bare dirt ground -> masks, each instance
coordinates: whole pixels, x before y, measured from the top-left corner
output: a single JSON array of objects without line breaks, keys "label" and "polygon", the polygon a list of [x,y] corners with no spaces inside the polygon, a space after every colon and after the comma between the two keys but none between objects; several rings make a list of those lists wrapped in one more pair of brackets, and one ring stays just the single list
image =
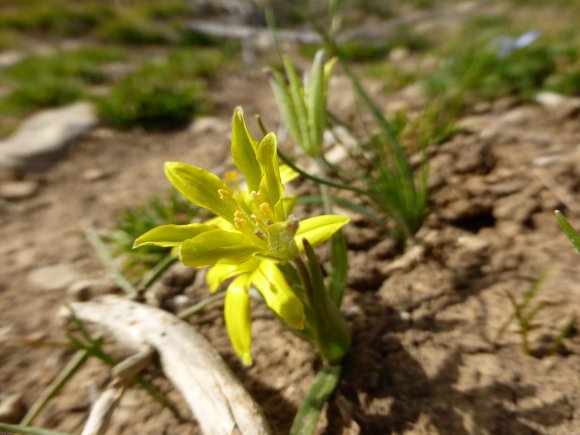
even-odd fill
[{"label": "bare dirt ground", "polygon": [[[560,207],[573,222],[580,222],[580,211],[575,201],[580,179],[580,126],[577,113],[563,113],[535,106],[491,108],[470,120],[472,128],[432,151],[430,214],[414,245],[398,253],[385,236],[357,217],[346,230],[350,251],[349,290],[343,307],[353,330],[353,348],[347,360],[344,377],[320,425],[320,433],[491,434],[580,434],[580,339],[576,334],[566,339],[557,355],[549,355],[549,347],[565,322],[580,311],[579,258],[555,222],[553,210]],[[49,342],[64,342],[65,327],[56,314],[67,300],[66,288],[43,289],[30,279],[31,272],[44,266],[63,265],[81,278],[101,278],[106,273],[81,231],[90,224],[98,228],[112,227],[122,209],[170,188],[162,173],[163,161],[178,160],[221,171],[227,164],[229,141],[223,131],[152,134],[122,133],[99,127],[71,146],[67,156],[45,173],[29,176],[41,180],[40,193],[27,200],[5,203],[0,210],[0,296],[0,394],[21,393],[29,406],[67,362],[74,351],[49,346]],[[282,329],[262,306],[254,309],[254,366],[244,370],[229,347],[219,302],[191,321],[212,342],[262,406],[276,433],[285,434],[321,363],[309,347]],[[105,384],[109,369],[92,360],[49,406],[34,425],[78,433],[86,418],[94,391]],[[180,420],[135,387],[128,392],[115,416],[109,433],[172,434],[199,433],[194,422]],[[274,126],[273,102],[264,76],[257,72],[233,77],[214,85],[219,118],[224,119],[226,132],[233,105],[242,105],[247,115],[261,113]],[[515,323],[497,340],[498,331],[513,312],[506,291],[519,299],[544,269],[549,273],[533,303],[545,302],[529,338],[536,357],[524,355]],[[187,287],[176,278],[188,274],[176,267],[154,291],[174,294]],[[153,368],[148,374],[177,404],[180,398]],[[109,175],[95,181],[86,181],[82,174],[97,167]],[[192,298],[201,299],[207,294],[203,287],[186,290]]]}]

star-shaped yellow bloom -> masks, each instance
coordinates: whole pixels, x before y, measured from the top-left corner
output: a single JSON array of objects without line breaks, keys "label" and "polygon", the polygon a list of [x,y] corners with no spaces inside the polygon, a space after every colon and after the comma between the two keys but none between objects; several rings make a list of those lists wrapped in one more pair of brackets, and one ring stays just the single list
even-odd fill
[{"label": "star-shaped yellow bloom", "polygon": [[278,161],[276,136],[270,132],[258,143],[249,133],[241,108],[236,108],[233,118],[231,151],[234,163],[244,177],[243,182],[234,172],[226,173],[224,180],[203,169],[183,163],[168,162],[165,166],[165,173],[174,187],[193,203],[214,213],[217,217],[207,222],[184,225],[164,225],[151,230],[135,240],[135,247],[151,244],[173,248],[181,261],[187,266],[197,267],[212,266],[206,277],[211,289],[215,290],[226,280],[234,278],[228,287],[225,303],[225,316],[228,332],[234,348],[245,364],[251,364],[251,326],[249,289],[252,285],[261,293],[267,305],[286,325],[295,330],[302,330],[305,321],[304,304],[291,288],[277,264],[293,260],[299,255],[304,238],[313,246],[321,244],[348,222],[348,217],[333,215],[319,216],[299,221],[289,214],[294,202],[292,198],[284,196],[284,186]]}]

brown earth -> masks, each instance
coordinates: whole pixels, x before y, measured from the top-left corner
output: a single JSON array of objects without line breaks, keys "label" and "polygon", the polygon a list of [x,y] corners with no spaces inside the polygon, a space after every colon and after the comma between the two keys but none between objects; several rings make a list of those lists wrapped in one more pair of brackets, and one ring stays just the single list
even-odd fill
[{"label": "brown earth", "polygon": [[[529,106],[491,110],[468,120],[469,130],[431,151],[431,205],[426,224],[414,244],[398,254],[385,236],[358,217],[346,229],[350,250],[349,288],[343,308],[353,329],[353,348],[345,363],[345,375],[320,424],[320,433],[491,434],[580,434],[580,339],[577,334],[565,339],[557,354],[551,356],[549,348],[565,323],[580,311],[580,286],[577,273],[578,257],[557,225],[552,211],[560,207],[572,221],[580,222],[580,210],[575,201],[580,179],[580,128],[576,114]],[[101,126],[70,147],[67,157],[46,172],[27,176],[41,182],[40,192],[32,198],[3,204],[0,210],[0,263],[2,267],[0,287],[0,394],[20,393],[29,407],[74,353],[48,344],[63,341],[66,328],[56,314],[67,298],[65,287],[47,291],[31,281],[29,274],[40,267],[64,264],[81,278],[103,278],[105,271],[81,231],[88,225],[111,229],[123,208],[143,202],[152,194],[170,188],[161,171],[165,160],[185,161],[214,170],[223,170],[228,164],[228,124],[201,133],[190,130],[172,134],[119,133]],[[321,363],[310,347],[280,327],[263,306],[254,307],[254,366],[243,369],[229,346],[219,303],[192,319],[192,323],[212,342],[261,405],[277,433],[287,433],[293,417]],[[48,407],[34,425],[78,433],[89,411],[92,395],[105,384],[110,370],[92,360]],[[110,433],[171,434],[199,433],[194,422],[180,421],[136,388],[130,389],[114,417]],[[235,104],[243,105],[248,118],[256,113],[264,114],[267,125],[276,125],[275,110],[265,78],[259,73],[247,73],[214,84],[219,118],[227,121]],[[524,355],[514,321],[498,339],[498,333],[513,311],[506,293],[511,292],[518,300],[544,269],[549,273],[532,304],[547,304],[535,320],[529,339],[535,356]],[[182,290],[194,278],[178,266],[153,289],[158,304],[182,291],[195,300],[205,298],[206,290],[198,285]],[[178,395],[154,368],[148,374],[187,415]],[[96,168],[108,175],[91,182],[82,175]]]}]

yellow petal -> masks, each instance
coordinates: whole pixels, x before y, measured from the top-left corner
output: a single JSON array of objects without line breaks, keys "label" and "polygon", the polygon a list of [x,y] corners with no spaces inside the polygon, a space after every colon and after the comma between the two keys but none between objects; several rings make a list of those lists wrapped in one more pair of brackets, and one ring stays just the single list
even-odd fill
[{"label": "yellow petal", "polygon": [[283,184],[285,184],[293,180],[299,176],[299,173],[294,170],[289,166],[287,165],[283,164],[279,166],[281,180]]},{"label": "yellow petal", "polygon": [[225,322],[230,340],[235,351],[240,357],[244,365],[248,366],[252,364],[251,345],[251,323],[250,300],[248,291],[250,275],[246,274],[238,277],[231,283],[226,292],[224,311]]},{"label": "yellow petal", "polygon": [[233,223],[233,219],[234,213],[237,208],[234,201],[221,198],[219,191],[224,191],[228,193],[231,198],[233,191],[217,176],[203,169],[183,163],[173,162],[167,162],[165,165],[165,172],[167,177],[176,189],[190,201],[199,206],[207,209],[220,216],[229,222]]},{"label": "yellow petal", "polygon": [[260,292],[269,308],[286,323],[291,327],[295,329],[300,330],[304,328],[305,317],[303,304],[294,293],[288,284],[282,273],[274,261],[264,259],[260,262],[260,266],[251,276],[252,283]]},{"label": "yellow petal", "polygon": [[260,191],[266,201],[275,212],[276,219],[279,221],[285,220],[284,208],[281,200],[284,192],[284,188],[281,179],[278,162],[277,151],[277,145],[276,136],[272,133],[268,133],[259,144],[256,153],[257,159],[261,169],[262,177],[260,184]]},{"label": "yellow petal", "polygon": [[219,262],[214,266],[209,269],[206,275],[206,280],[211,292],[215,292],[225,281],[237,275],[251,273],[258,267],[261,260],[257,258],[253,258],[241,264],[231,264]]},{"label": "yellow petal", "polygon": [[134,248],[146,245],[153,245],[165,247],[171,247],[176,246],[185,240],[193,238],[206,231],[210,231],[215,229],[206,224],[202,224],[194,223],[195,224],[183,225],[163,225],[155,228],[147,232],[138,238],[134,243]]},{"label": "yellow petal", "polygon": [[257,144],[255,140],[249,132],[243,116],[243,112],[241,108],[237,107],[234,112],[232,123],[232,137],[231,148],[232,158],[235,164],[244,175],[247,184],[250,191],[258,191],[260,183],[261,175],[260,167],[256,158],[256,152]]},{"label": "yellow petal", "polygon": [[215,217],[204,222],[206,226],[207,225],[212,227],[215,229],[221,229],[226,231],[235,232],[237,231],[235,227],[227,221],[224,219],[220,217]]},{"label": "yellow petal", "polygon": [[315,247],[321,244],[327,240],[337,231],[347,223],[349,222],[350,218],[344,216],[332,215],[322,215],[300,221],[298,229],[295,236],[295,240],[300,250],[303,249],[302,239],[307,239],[310,244]]},{"label": "yellow petal", "polygon": [[225,263],[236,264],[240,264],[251,258],[252,256],[261,251],[261,247],[254,245],[251,239],[240,233],[236,233],[220,230],[213,230],[201,234],[195,238],[184,241],[180,246],[179,256],[181,260],[186,266],[195,267],[213,266],[220,260]]}]

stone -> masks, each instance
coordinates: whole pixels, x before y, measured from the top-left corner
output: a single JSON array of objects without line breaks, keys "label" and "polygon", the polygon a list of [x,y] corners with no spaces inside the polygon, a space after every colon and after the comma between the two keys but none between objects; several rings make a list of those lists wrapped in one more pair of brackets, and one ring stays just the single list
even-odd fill
[{"label": "stone", "polygon": [[542,91],[537,93],[535,97],[536,102],[546,107],[553,108],[558,106],[562,104],[566,100],[565,96],[553,92],[547,91]]},{"label": "stone", "polygon": [[81,178],[85,181],[92,182],[104,179],[109,177],[113,174],[111,172],[103,169],[97,168],[90,168],[82,173]]},{"label": "stone", "polygon": [[554,117],[558,120],[563,120],[576,117],[580,112],[580,98],[576,97],[574,98],[567,98],[565,102],[559,106],[554,110]]},{"label": "stone", "polygon": [[48,168],[56,159],[62,155],[67,145],[72,141],[76,139],[98,123],[93,104],[86,102],[78,102],[70,105],[58,108],[44,110],[31,116],[23,122],[16,132],[0,143],[0,170],[13,169],[17,168],[31,170],[42,170]]},{"label": "stone", "polygon": [[33,270],[27,275],[27,281],[44,291],[54,291],[66,288],[79,278],[78,274],[71,264],[58,264],[56,265],[40,267]]},{"label": "stone", "polygon": [[19,423],[25,415],[26,409],[25,405],[22,399],[22,395],[18,393],[14,394],[11,394],[0,402],[0,422],[5,423]]},{"label": "stone", "polygon": [[0,198],[7,200],[16,200],[25,199],[34,196],[37,192],[39,187],[37,182],[33,181],[12,181],[8,182],[0,183]]},{"label": "stone", "polygon": [[209,116],[201,116],[194,120],[189,128],[189,131],[195,134],[217,133],[220,134],[228,132],[228,125],[221,118]]}]

